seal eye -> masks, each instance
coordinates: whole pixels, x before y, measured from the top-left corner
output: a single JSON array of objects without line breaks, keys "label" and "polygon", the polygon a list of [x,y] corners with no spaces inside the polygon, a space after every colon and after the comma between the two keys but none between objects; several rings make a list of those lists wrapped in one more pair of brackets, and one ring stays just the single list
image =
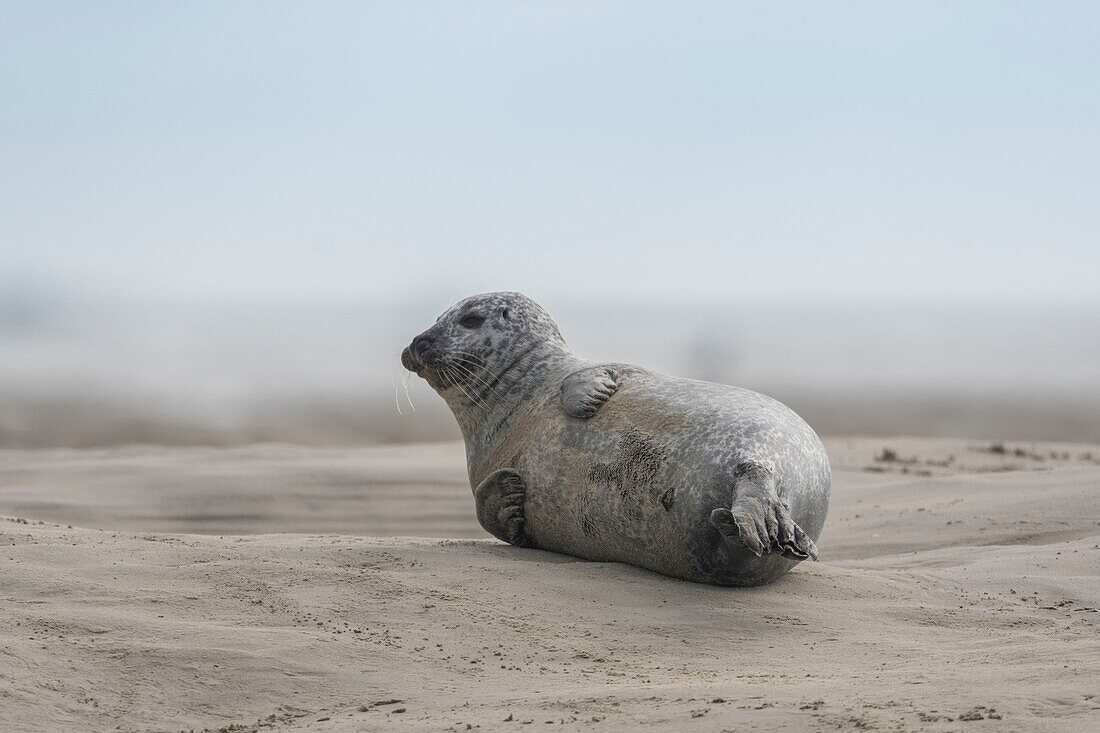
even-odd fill
[{"label": "seal eye", "polygon": [[501,313],[502,317],[506,320],[510,320],[511,314],[510,315],[510,310],[508,308],[504,308]]},{"label": "seal eye", "polygon": [[481,326],[485,320],[484,317],[477,315],[471,314],[463,317],[459,322],[461,326],[470,329],[475,329]]}]

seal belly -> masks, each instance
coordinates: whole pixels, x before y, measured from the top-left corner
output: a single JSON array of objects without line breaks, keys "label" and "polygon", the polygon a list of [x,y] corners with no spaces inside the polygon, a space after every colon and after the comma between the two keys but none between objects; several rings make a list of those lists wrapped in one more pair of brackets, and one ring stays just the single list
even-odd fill
[{"label": "seal belly", "polygon": [[689,564],[682,533],[685,490],[675,485],[676,464],[671,461],[672,452],[639,427],[629,425],[616,427],[571,422],[562,424],[555,439],[540,441],[536,450],[529,450],[520,462],[520,472],[539,477],[529,484],[525,507],[528,534],[540,548],[570,553],[590,560],[628,562],[670,574],[680,574]]},{"label": "seal belly", "polygon": [[592,419],[577,420],[557,415],[545,415],[536,431],[540,439],[527,444],[516,465],[521,474],[529,477],[525,509],[528,535],[542,549],[569,553],[591,560],[628,562],[670,575],[708,582],[737,584],[741,565],[770,579],[786,572],[795,563],[777,556],[758,558],[748,552],[732,553],[708,521],[711,511],[732,501],[734,467],[745,460],[755,460],[773,468],[789,488],[796,520],[816,539],[823,523],[828,497],[828,463],[816,434],[790,410],[774,400],[749,391],[644,373],[626,381],[617,394]]},{"label": "seal belly", "polygon": [[540,548],[573,554],[590,560],[627,562],[672,575],[684,575],[692,565],[690,545],[685,542],[686,529],[705,521],[707,514],[695,499],[699,490],[685,483],[685,467],[697,464],[699,458],[690,439],[691,422],[671,411],[660,421],[665,428],[659,434],[648,427],[650,420],[637,420],[639,403],[647,400],[628,386],[590,420],[575,420],[553,413],[540,426],[541,439],[529,443],[517,462],[521,474],[530,476],[525,508],[528,534]]}]

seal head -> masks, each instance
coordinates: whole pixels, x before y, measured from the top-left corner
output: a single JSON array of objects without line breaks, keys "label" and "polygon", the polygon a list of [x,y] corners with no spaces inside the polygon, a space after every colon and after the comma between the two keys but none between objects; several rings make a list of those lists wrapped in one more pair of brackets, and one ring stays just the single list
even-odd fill
[{"label": "seal head", "polygon": [[493,413],[501,412],[501,419],[515,408],[510,403],[520,400],[530,391],[526,383],[535,381],[533,372],[541,372],[570,353],[557,325],[543,308],[526,296],[515,292],[498,292],[471,296],[459,302],[440,315],[435,324],[414,338],[401,354],[402,366],[423,378],[444,398],[464,428],[466,423],[493,423]]}]

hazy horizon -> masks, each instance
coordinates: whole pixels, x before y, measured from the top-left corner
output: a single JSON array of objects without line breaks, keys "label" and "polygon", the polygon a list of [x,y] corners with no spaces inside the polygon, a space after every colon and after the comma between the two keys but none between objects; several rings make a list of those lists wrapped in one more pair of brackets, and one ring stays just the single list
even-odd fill
[{"label": "hazy horizon", "polygon": [[[8,358],[0,361],[0,445],[96,445],[114,442],[230,444],[260,440],[337,444],[457,437],[454,421],[427,386],[399,366],[399,351],[451,303],[439,295],[423,294],[374,305],[150,305],[43,302],[0,310],[0,339]],[[1065,310],[851,307],[680,307],[575,302],[543,299],[576,353],[591,359],[633,362],[658,371],[756,389],[785,400],[824,433],[885,433],[1100,441],[1100,316]]]}]

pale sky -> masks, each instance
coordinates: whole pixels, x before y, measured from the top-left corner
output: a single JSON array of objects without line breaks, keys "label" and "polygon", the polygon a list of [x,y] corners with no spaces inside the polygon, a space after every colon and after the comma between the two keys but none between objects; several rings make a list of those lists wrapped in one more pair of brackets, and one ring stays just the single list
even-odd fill
[{"label": "pale sky", "polygon": [[481,290],[514,289],[557,299],[625,298],[656,303],[936,303],[1100,307],[1100,6],[1094,3],[471,3],[392,3],[0,3],[0,287],[144,300],[374,302],[420,292],[452,299]]}]

